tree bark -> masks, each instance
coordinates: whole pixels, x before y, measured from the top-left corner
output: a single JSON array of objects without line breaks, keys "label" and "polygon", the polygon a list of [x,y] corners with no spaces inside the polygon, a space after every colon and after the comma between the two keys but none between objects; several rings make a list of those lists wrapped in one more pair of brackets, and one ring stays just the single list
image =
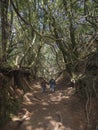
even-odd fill
[{"label": "tree bark", "polygon": [[8,0],[1,0],[1,20],[2,34],[2,57],[1,58],[2,62],[6,62],[7,58],[6,60],[6,53],[7,43],[8,35],[7,37],[8,33],[7,35],[8,31],[7,28],[8,30],[8,16],[7,18],[8,10]]}]

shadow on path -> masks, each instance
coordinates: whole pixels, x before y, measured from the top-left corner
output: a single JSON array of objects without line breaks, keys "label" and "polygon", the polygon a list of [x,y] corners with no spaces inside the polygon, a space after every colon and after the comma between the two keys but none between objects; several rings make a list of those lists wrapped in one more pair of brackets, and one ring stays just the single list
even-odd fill
[{"label": "shadow on path", "polygon": [[33,85],[33,92],[31,93],[27,93],[24,95],[24,99],[19,110],[17,114],[13,116],[11,121],[7,123],[3,130],[86,130],[86,122],[83,104],[80,102],[78,98],[73,95],[74,93],[74,88],[70,87],[65,87],[64,88],[65,84],[57,84],[56,91],[53,93],[52,94],[49,90],[49,85],[46,92],[47,93],[41,93],[41,89],[39,85]]}]

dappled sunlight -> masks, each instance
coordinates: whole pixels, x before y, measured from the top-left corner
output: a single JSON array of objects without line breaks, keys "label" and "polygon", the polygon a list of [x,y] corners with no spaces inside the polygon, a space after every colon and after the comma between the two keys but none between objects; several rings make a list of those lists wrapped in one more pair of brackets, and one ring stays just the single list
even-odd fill
[{"label": "dappled sunlight", "polygon": [[13,122],[18,121],[30,120],[32,114],[26,109],[22,109],[22,111],[18,113],[17,117],[16,115],[13,115],[12,117],[12,121],[15,121]]},{"label": "dappled sunlight", "polygon": [[30,101],[22,103],[25,105],[32,105],[32,102]]},{"label": "dappled sunlight", "polygon": [[61,99],[69,99],[70,98],[70,94],[71,95],[74,93],[73,88],[68,88],[68,90],[62,91],[57,91],[53,94],[49,94],[50,101],[59,102],[63,100]]},{"label": "dappled sunlight", "polygon": [[44,105],[47,106],[50,104],[46,102],[42,102],[43,107]]},{"label": "dappled sunlight", "polygon": [[44,107],[43,109],[42,107],[42,110],[46,110],[48,109]]},{"label": "dappled sunlight", "polygon": [[69,99],[70,97],[69,96],[65,96],[65,99]]},{"label": "dappled sunlight", "polygon": [[20,118],[16,116],[13,116],[12,119],[13,122],[21,120],[20,119]]},{"label": "dappled sunlight", "polygon": [[29,96],[33,96],[32,95],[31,93],[26,93],[23,98],[24,104],[27,103],[28,104],[32,104],[31,100]]},{"label": "dappled sunlight", "polygon": [[[85,122],[83,119],[84,119],[83,107],[81,107],[77,98],[73,96],[74,92],[74,88],[70,87],[63,89],[59,90],[57,87],[55,92],[50,92],[48,87],[47,89],[48,90],[44,93],[41,92],[41,90],[40,86],[37,85],[37,88],[32,92],[34,93],[27,93],[24,95],[23,102],[17,115],[13,116],[12,117],[12,124],[15,123],[15,126],[13,124],[13,129],[10,130],[14,130],[14,129],[16,126],[19,127],[19,130],[84,130]],[[3,129],[6,130],[8,129]],[[78,103],[78,107],[77,105]],[[81,110],[81,114],[80,112]],[[84,125],[81,125],[82,124]]]},{"label": "dappled sunlight", "polygon": [[45,117],[46,120],[51,120],[53,118],[50,116]]},{"label": "dappled sunlight", "polygon": [[56,101],[60,102],[61,100],[62,99],[58,96],[54,97],[52,96],[51,95],[50,100],[55,102]]},{"label": "dappled sunlight", "polygon": [[26,130],[32,130],[32,125],[28,125],[27,127],[26,125]]},{"label": "dappled sunlight", "polygon": [[56,123],[56,121],[55,120],[51,120],[49,121],[52,126],[55,127]]},{"label": "dappled sunlight", "polygon": [[71,95],[75,93],[75,88],[71,87],[68,87],[66,91],[67,95]]}]

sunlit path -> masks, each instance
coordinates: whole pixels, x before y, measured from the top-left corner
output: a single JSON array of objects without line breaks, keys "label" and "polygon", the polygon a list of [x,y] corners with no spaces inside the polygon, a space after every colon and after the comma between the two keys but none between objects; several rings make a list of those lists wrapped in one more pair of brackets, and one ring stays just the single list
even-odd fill
[{"label": "sunlit path", "polygon": [[39,85],[35,85],[35,87],[33,93],[26,93],[24,97],[24,100],[17,115],[13,116],[11,121],[7,124],[3,130],[85,130],[86,123],[85,118],[84,110],[83,106],[77,97],[74,96],[74,88],[71,87],[67,88],[65,86],[65,90],[59,85],[57,85],[56,91],[53,93],[50,92],[48,87],[46,93],[41,93],[41,89],[40,89]]}]

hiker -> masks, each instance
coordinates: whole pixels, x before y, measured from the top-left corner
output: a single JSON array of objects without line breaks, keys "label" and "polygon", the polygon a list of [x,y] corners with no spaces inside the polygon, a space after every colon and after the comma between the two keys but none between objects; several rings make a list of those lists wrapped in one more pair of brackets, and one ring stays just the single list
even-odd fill
[{"label": "hiker", "polygon": [[55,90],[56,84],[54,79],[51,79],[49,83],[50,83],[50,91],[54,92]]},{"label": "hiker", "polygon": [[41,82],[42,92],[45,92],[46,90],[46,84],[45,80],[42,80]]}]

